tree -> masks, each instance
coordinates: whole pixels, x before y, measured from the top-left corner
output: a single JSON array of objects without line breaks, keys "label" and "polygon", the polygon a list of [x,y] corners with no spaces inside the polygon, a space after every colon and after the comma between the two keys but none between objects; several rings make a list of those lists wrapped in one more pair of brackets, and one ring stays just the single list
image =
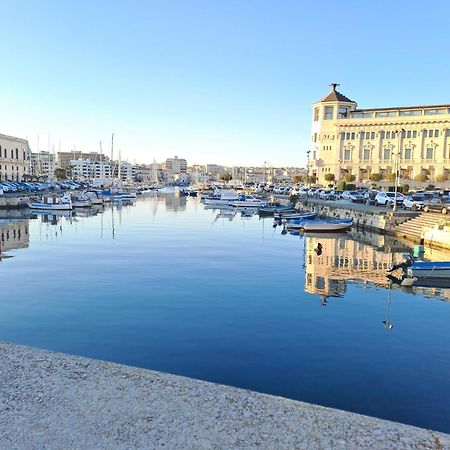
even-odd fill
[{"label": "tree", "polygon": [[289,200],[291,204],[295,207],[295,206],[299,200],[299,195],[295,194],[294,195],[290,195]]},{"label": "tree", "polygon": [[428,180],[428,175],[424,173],[423,173],[416,175],[414,178],[414,180],[420,182],[424,182]]},{"label": "tree", "polygon": [[356,176],[352,174],[346,174],[344,178],[344,181],[348,183],[351,183],[355,181],[356,180]]},{"label": "tree", "polygon": [[60,168],[56,168],[55,171],[55,178],[59,181],[68,179],[67,178],[67,174],[65,169]]},{"label": "tree", "polygon": [[448,178],[447,174],[443,173],[445,174],[440,174],[436,176],[436,181],[439,182],[444,182],[448,180]]},{"label": "tree", "polygon": [[338,191],[342,191],[346,190],[347,185],[345,181],[340,181],[336,189]]},{"label": "tree", "polygon": [[387,181],[392,182],[394,182],[396,180],[396,176],[395,173],[391,173],[387,174],[387,178],[386,176]]},{"label": "tree", "polygon": [[293,183],[296,184],[298,184],[304,182],[305,176],[303,175],[293,175],[291,178]]},{"label": "tree", "polygon": [[409,184],[404,183],[404,184],[401,185],[401,191],[402,193],[406,193],[408,192],[410,187]]},{"label": "tree", "polygon": [[332,185],[334,183],[335,179],[335,175],[332,173],[327,173],[326,175],[325,173],[324,179],[330,183]]},{"label": "tree", "polygon": [[382,180],[382,174],[380,173],[372,173],[369,175],[369,179],[374,182],[378,182]]},{"label": "tree", "polygon": [[223,181],[228,182],[232,180],[232,174],[230,173],[223,173],[220,175],[220,179]]},{"label": "tree", "polygon": [[317,180],[317,177],[313,175],[310,175],[305,177],[305,182],[312,184],[315,184]]}]

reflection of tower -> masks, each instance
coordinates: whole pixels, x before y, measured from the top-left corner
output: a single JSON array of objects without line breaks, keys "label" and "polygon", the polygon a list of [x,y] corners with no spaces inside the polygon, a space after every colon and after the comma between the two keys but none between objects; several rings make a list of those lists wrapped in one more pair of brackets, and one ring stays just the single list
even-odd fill
[{"label": "reflection of tower", "polygon": [[182,211],[186,209],[187,200],[187,196],[180,196],[178,192],[174,192],[176,193],[166,194],[165,197],[165,201],[166,209],[169,210],[176,212],[178,211]]},{"label": "reflection of tower", "polygon": [[[382,247],[380,251],[374,246],[352,239],[346,235],[335,237],[321,237],[305,236],[306,242],[305,292],[317,294],[323,297],[338,296],[346,291],[345,281],[358,280],[367,283],[372,283],[383,286],[387,286],[386,271],[395,262],[403,259],[401,252],[393,254],[385,252]],[[321,247],[319,252],[319,243]]]},{"label": "reflection of tower", "polygon": [[391,298],[392,282],[389,283],[388,293],[387,312],[386,320],[382,321],[383,324],[385,328],[389,330],[393,329],[393,325],[390,321],[390,314]]}]

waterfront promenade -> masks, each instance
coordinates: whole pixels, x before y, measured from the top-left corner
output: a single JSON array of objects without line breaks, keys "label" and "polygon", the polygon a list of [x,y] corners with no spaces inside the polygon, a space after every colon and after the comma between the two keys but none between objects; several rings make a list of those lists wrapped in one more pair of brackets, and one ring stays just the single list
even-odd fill
[{"label": "waterfront promenade", "polygon": [[35,448],[58,449],[155,448],[178,449],[222,449],[226,448],[253,449],[441,449],[450,448],[450,436],[414,427],[282,398],[167,374],[1,342],[0,427],[0,448],[9,450]]}]

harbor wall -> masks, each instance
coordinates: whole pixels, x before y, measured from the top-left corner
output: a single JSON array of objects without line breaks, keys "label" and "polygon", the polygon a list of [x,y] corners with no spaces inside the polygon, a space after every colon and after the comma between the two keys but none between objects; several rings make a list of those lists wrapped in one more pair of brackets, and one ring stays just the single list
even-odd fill
[{"label": "harbor wall", "polygon": [[27,207],[28,198],[27,196],[7,195],[0,195],[0,209],[16,209],[23,208]]},{"label": "harbor wall", "polygon": [[423,449],[450,448],[450,435],[334,409],[183,377],[6,343],[0,343],[0,373],[2,380],[0,387],[0,448],[14,449],[43,448],[50,449],[127,448],[210,449],[228,448],[257,449],[345,449],[352,448],[377,450],[386,448],[405,449],[419,448]]},{"label": "harbor wall", "polygon": [[308,199],[299,202],[298,207],[305,211],[315,212],[322,217],[337,219],[340,218],[353,218],[353,226],[359,229],[366,229],[378,232],[384,234],[393,234],[396,226],[404,222],[417,215],[417,213],[400,211],[395,213],[391,211],[382,210],[376,207],[370,207],[360,204],[343,204]]}]

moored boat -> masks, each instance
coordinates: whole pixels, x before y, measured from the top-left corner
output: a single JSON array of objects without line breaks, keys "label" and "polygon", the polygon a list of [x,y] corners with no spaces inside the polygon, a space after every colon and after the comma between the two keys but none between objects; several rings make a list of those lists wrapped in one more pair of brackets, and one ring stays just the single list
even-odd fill
[{"label": "moored boat", "polygon": [[446,279],[450,279],[450,262],[420,261],[413,261],[412,264],[407,267],[406,270],[407,275],[412,278],[416,277],[420,279],[421,278]]},{"label": "moored boat", "polygon": [[263,199],[259,199],[255,197],[248,195],[241,195],[238,200],[234,201],[233,200],[230,204],[234,207],[238,207],[238,208],[242,207],[246,208],[251,207],[263,207],[267,205],[268,201]]},{"label": "moored boat", "polygon": [[275,214],[274,217],[275,220],[283,220],[283,219],[291,221],[294,220],[312,220],[316,218],[317,217],[317,213],[313,212],[313,213],[296,212],[294,213],[283,213]]},{"label": "moored boat", "polygon": [[213,194],[207,197],[202,200],[205,205],[229,205],[233,202],[239,200],[239,195],[233,190],[216,190]]},{"label": "moored boat", "polygon": [[273,215],[276,213],[284,213],[293,212],[296,210],[291,206],[285,206],[280,205],[276,206],[267,206],[258,208],[258,213],[261,215]]},{"label": "moored boat", "polygon": [[77,196],[73,196],[72,199],[72,204],[74,208],[91,208],[93,205],[89,197],[85,195],[79,195]]},{"label": "moored boat", "polygon": [[286,223],[286,228],[291,228],[298,229],[305,232],[326,233],[330,233],[345,232],[350,230],[352,225],[352,219],[340,219],[336,220],[297,220]]},{"label": "moored boat", "polygon": [[37,201],[28,203],[29,208],[36,210],[48,210],[63,211],[72,210],[73,206],[70,194],[66,193],[60,197],[53,195],[44,195],[41,199],[41,201]]}]

